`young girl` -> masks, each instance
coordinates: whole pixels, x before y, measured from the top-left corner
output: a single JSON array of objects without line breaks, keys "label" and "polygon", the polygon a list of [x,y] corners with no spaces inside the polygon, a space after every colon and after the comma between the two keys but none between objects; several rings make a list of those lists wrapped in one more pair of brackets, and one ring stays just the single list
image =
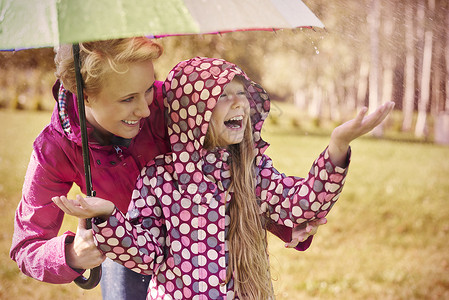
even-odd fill
[{"label": "young girl", "polygon": [[316,159],[307,178],[289,177],[279,173],[272,165],[272,161],[264,153],[268,145],[261,137],[261,129],[270,107],[268,95],[260,86],[250,81],[244,72],[233,64],[220,59],[198,57],[180,63],[171,71],[165,83],[168,112],[168,129],[172,152],[155,158],[142,171],[136,185],[129,210],[126,216],[120,213],[110,201],[91,197],[88,204],[81,196],[75,201],[56,196],[53,201],[67,213],[80,217],[99,217],[94,220],[95,237],[99,247],[110,258],[137,272],[154,275],[150,283],[147,299],[274,299],[270,277],[267,250],[266,230],[281,232],[317,218],[324,218],[339,197],[345,178],[349,161],[349,142],[379,124],[393,108],[391,104],[382,106],[374,113],[364,118],[365,108],[355,119],[335,129],[328,148]]}]

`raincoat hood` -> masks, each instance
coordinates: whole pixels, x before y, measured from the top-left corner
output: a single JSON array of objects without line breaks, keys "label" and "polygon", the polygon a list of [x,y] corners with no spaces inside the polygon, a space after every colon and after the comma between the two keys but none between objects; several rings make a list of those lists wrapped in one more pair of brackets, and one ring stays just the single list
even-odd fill
[{"label": "raincoat hood", "polygon": [[[57,103],[54,110],[51,121],[53,126],[55,130],[63,134],[71,141],[81,145],[81,133],[79,120],[79,116],[77,104],[77,100],[76,96],[69,91],[65,89],[61,81],[57,80],[54,85],[52,90],[53,96]],[[89,126],[88,129],[88,133],[91,133],[93,127]]]},{"label": "raincoat hood", "polygon": [[188,190],[191,195],[197,194],[193,197],[205,196],[210,201],[212,195],[206,192],[208,186],[203,180],[215,182],[221,182],[225,185],[230,182],[230,178],[220,178],[220,169],[225,172],[228,168],[227,160],[230,154],[223,148],[219,148],[209,151],[204,148],[204,142],[213,110],[226,85],[232,81],[236,75],[241,77],[245,86],[250,107],[250,115],[256,152],[256,163],[268,146],[268,145],[261,137],[262,124],[268,115],[270,107],[270,100],[264,89],[259,85],[251,81],[248,77],[238,66],[222,59],[201,57],[196,57],[177,64],[170,72],[164,84],[166,95],[165,104],[167,108],[168,120],[168,132],[172,149],[173,163],[181,192]]}]

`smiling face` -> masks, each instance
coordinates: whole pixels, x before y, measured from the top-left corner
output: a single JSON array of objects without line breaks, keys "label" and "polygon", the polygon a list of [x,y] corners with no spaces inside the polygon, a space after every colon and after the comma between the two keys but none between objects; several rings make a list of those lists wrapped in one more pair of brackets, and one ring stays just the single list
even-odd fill
[{"label": "smiling face", "polygon": [[214,128],[214,132],[217,134],[218,146],[223,147],[234,144],[240,143],[243,139],[246,126],[249,118],[250,108],[244,85],[238,79],[233,79],[225,88],[216,105],[212,113],[211,122]]},{"label": "smiling face", "polygon": [[96,129],[106,136],[113,135],[128,139],[133,138],[137,135],[140,129],[140,121],[150,115],[149,106],[153,100],[153,87],[155,79],[153,65],[151,61],[145,61],[115,66],[119,70],[127,70],[126,72],[118,73],[112,70],[105,77],[103,83],[103,87],[100,92],[94,95],[87,95],[85,100],[87,121]]}]

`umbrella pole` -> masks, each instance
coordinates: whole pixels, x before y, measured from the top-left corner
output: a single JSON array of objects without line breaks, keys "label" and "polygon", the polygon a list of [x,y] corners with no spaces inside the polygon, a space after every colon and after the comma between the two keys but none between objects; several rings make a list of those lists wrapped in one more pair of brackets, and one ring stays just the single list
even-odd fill
[{"label": "umbrella pole", "polygon": [[[86,185],[86,192],[88,197],[95,196],[95,192],[92,187],[92,181],[90,164],[88,143],[84,100],[83,89],[83,82],[80,70],[79,47],[78,43],[73,44],[73,49],[75,72],[77,87],[77,97],[82,144],[82,151]],[[81,275],[73,281],[80,287],[84,289],[91,289],[97,286],[101,278],[101,265],[90,270],[90,275],[88,279]],[[91,219],[86,219],[86,229],[92,229]]]}]

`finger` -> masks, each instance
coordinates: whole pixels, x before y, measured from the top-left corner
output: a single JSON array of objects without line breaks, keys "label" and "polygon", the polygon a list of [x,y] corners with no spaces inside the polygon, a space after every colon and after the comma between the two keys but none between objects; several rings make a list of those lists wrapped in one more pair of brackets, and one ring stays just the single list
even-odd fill
[{"label": "finger", "polygon": [[59,196],[61,197],[55,196],[57,197],[52,197],[52,201],[63,211],[66,213],[70,213],[70,209],[65,205],[65,201],[63,201],[63,197],[66,198],[63,196]]},{"label": "finger", "polygon": [[310,237],[310,235],[314,235],[316,234],[318,229],[318,225],[315,226],[309,225],[307,229],[306,229],[309,235]]},{"label": "finger", "polygon": [[378,108],[379,112],[378,117],[379,117],[377,121],[379,122],[380,119],[380,122],[385,119],[392,110],[394,107],[395,103],[391,101],[385,103]]},{"label": "finger", "polygon": [[364,118],[360,125],[360,130],[362,134],[364,134],[370,131],[380,124],[386,117],[387,116],[389,112],[387,108],[387,106],[383,105],[379,107],[373,112]]},{"label": "finger", "polygon": [[360,124],[365,117],[365,116],[368,111],[368,109],[365,105],[358,113],[355,119],[355,122]]},{"label": "finger", "polygon": [[78,225],[78,229],[85,230],[87,230],[86,219],[82,218],[79,218]]},{"label": "finger", "polygon": [[327,224],[327,219],[326,218],[322,218],[317,220],[318,225],[322,225]]},{"label": "finger", "polygon": [[65,196],[62,196],[60,197],[62,202],[66,208],[67,209],[66,213],[76,217],[79,217],[79,212],[80,208],[79,203],[78,204],[75,200],[71,200],[69,199]]},{"label": "finger", "polygon": [[367,124],[368,127],[374,128],[380,124],[384,121],[391,111],[393,107],[390,103],[387,103],[378,108],[374,114],[373,112],[373,118]]},{"label": "finger", "polygon": [[89,247],[94,247],[96,248],[93,238],[93,235],[92,230],[87,228],[86,219],[84,218],[79,218],[77,233],[77,235],[79,235],[83,237],[83,240],[88,241],[88,244],[91,246]]},{"label": "finger", "polygon": [[285,244],[285,247],[288,248],[293,248],[297,246],[299,242],[299,239],[298,238],[294,238],[293,240],[288,243]]},{"label": "finger", "polygon": [[88,209],[89,204],[88,203],[82,196],[83,195],[79,195],[79,193],[76,197],[76,198],[78,201],[80,205],[83,209]]},{"label": "finger", "polygon": [[318,219],[317,219],[313,221],[309,222],[312,223],[314,225],[318,226],[323,225],[327,223],[327,219],[325,218],[320,218]]}]

